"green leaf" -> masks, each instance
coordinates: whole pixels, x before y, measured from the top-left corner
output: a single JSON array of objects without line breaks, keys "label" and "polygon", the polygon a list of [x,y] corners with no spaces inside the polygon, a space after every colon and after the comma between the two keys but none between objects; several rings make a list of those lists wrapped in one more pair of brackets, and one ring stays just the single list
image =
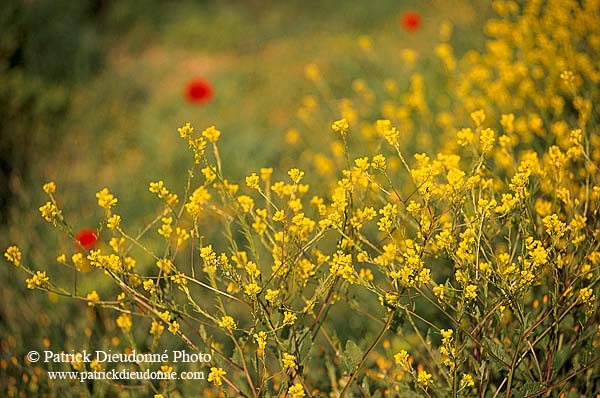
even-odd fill
[{"label": "green leaf", "polygon": [[306,361],[310,356],[310,352],[313,345],[312,337],[312,333],[308,332],[307,333],[307,334],[303,336],[303,339],[298,349],[298,353],[299,357],[302,362]]},{"label": "green leaf", "polygon": [[405,313],[397,309],[394,312],[392,320],[390,324],[390,330],[398,334],[398,330],[401,329],[405,322]]},{"label": "green leaf", "polygon": [[342,356],[342,362],[344,369],[348,372],[353,372],[360,361],[363,355],[362,351],[352,340],[348,340],[346,344],[344,352]]},{"label": "green leaf", "polygon": [[552,372],[553,376],[554,377],[559,371],[570,357],[572,352],[570,349],[563,348],[555,353],[553,360]]},{"label": "green leaf", "polygon": [[364,377],[361,383],[362,383],[362,387],[364,391],[365,391],[369,394],[371,393],[370,388],[370,384],[369,379],[368,377]]},{"label": "green leaf", "polygon": [[490,353],[493,354],[492,358],[498,362],[498,358],[505,363],[510,364],[511,362],[510,356],[509,356],[501,345],[488,338],[484,338],[485,346]]},{"label": "green leaf", "polygon": [[517,398],[523,398],[528,395],[531,394],[538,392],[544,389],[544,385],[542,383],[538,382],[527,382],[525,384],[513,391],[513,396]]},{"label": "green leaf", "polygon": [[199,329],[199,333],[201,338],[203,342],[206,342],[207,338],[207,334],[204,325],[200,325]]}]

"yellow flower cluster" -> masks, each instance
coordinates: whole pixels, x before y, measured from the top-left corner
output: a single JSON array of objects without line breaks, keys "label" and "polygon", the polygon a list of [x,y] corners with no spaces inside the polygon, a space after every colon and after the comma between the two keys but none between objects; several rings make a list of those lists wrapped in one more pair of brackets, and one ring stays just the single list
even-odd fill
[{"label": "yellow flower cluster", "polygon": [[13,245],[14,246],[9,246],[6,250],[4,254],[5,258],[10,262],[14,264],[15,267],[17,267],[21,264],[22,258],[22,253],[18,247]]},{"label": "yellow flower cluster", "polygon": [[98,250],[91,250],[88,255],[87,258],[92,266],[105,269],[110,271],[117,272],[121,269],[123,264],[123,260],[120,256],[113,254],[104,255],[100,249]]},{"label": "yellow flower cluster", "polygon": [[218,141],[221,134],[221,132],[214,127],[216,126],[210,126],[202,132],[202,136],[206,138],[209,142],[214,143]]},{"label": "yellow flower cluster", "polygon": [[341,119],[336,121],[332,124],[331,129],[335,132],[339,133],[340,135],[345,136],[347,133],[349,129],[349,124],[345,117]]},{"label": "yellow flower cluster", "polygon": [[211,382],[217,386],[221,386],[222,384],[222,377],[228,373],[221,368],[213,367],[211,367],[209,374],[207,378],[208,382]]},{"label": "yellow flower cluster", "polygon": [[356,273],[352,261],[352,254],[345,254],[339,251],[334,254],[330,263],[330,274],[337,276],[341,276],[345,280],[352,284],[356,279]]},{"label": "yellow flower cluster", "polygon": [[205,205],[208,203],[211,198],[211,195],[205,187],[201,186],[194,190],[188,201],[185,205],[185,207],[189,215],[195,218],[197,218],[201,216],[204,210]]},{"label": "yellow flower cluster", "polygon": [[93,291],[86,296],[86,297],[88,301],[88,306],[92,307],[94,306],[96,301],[100,301],[100,298],[96,290],[93,290]]},{"label": "yellow flower cluster", "polygon": [[290,386],[288,390],[288,395],[292,398],[303,398],[305,395],[304,389],[302,385],[300,384],[295,384],[291,386]]},{"label": "yellow flower cluster", "polygon": [[118,200],[114,195],[109,192],[108,188],[103,188],[103,189],[96,193],[96,197],[98,200],[98,205],[103,208],[104,208],[106,212],[110,212],[111,208],[118,202]]},{"label": "yellow flower cluster", "polygon": [[442,344],[439,349],[442,359],[442,363],[450,369],[450,371],[454,371],[456,364],[456,349],[453,343],[453,329],[441,329],[440,332],[442,336]]},{"label": "yellow flower cluster", "polygon": [[56,218],[60,213],[60,212],[55,204],[51,202],[46,202],[44,205],[39,208],[39,210],[42,216],[47,222],[55,224],[56,222]]},{"label": "yellow flower cluster", "polygon": [[116,323],[119,328],[120,328],[125,332],[131,331],[130,330],[132,326],[132,319],[130,315],[126,313],[123,314],[122,314],[116,319]]},{"label": "yellow flower cluster", "polygon": [[267,336],[265,332],[261,331],[253,334],[253,337],[258,346],[257,351],[260,355],[264,355],[264,350],[267,344]]},{"label": "yellow flower cluster", "polygon": [[162,180],[155,182],[151,182],[149,186],[149,191],[156,194],[160,199],[164,199],[167,205],[174,206],[178,204],[179,200],[178,195],[169,191]]},{"label": "yellow flower cluster", "polygon": [[230,316],[224,315],[218,323],[220,327],[227,329],[229,331],[233,330],[233,329],[237,328],[237,326],[235,320]]},{"label": "yellow flower cluster", "polygon": [[48,284],[49,280],[47,276],[45,271],[36,271],[31,277],[26,279],[27,288],[29,289],[33,289],[37,287],[43,287]]}]

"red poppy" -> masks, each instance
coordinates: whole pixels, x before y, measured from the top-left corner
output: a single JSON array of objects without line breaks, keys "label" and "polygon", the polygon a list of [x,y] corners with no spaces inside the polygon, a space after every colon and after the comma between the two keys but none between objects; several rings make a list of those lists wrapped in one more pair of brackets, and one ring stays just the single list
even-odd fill
[{"label": "red poppy", "polygon": [[195,105],[200,105],[205,103],[211,100],[213,96],[213,89],[209,82],[203,79],[194,79],[187,84],[185,92],[186,97],[189,102]]},{"label": "red poppy", "polygon": [[401,24],[403,29],[408,32],[412,33],[419,29],[421,22],[421,16],[417,12],[411,11],[406,11],[401,17]]},{"label": "red poppy", "polygon": [[88,251],[94,247],[96,243],[98,238],[96,233],[93,229],[85,228],[76,233],[75,239],[78,243],[75,244],[76,248],[81,251],[82,247]]}]

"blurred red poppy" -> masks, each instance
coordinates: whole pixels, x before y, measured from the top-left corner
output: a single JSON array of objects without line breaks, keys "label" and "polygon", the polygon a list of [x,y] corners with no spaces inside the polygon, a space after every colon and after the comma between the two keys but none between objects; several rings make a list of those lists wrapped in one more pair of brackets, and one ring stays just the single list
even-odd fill
[{"label": "blurred red poppy", "polygon": [[211,100],[213,96],[213,89],[210,83],[203,79],[194,79],[187,84],[185,93],[186,95],[186,99],[191,103],[195,105],[200,105],[205,103]]},{"label": "blurred red poppy", "polygon": [[411,11],[407,11],[401,16],[401,20],[402,28],[406,31],[412,33],[419,29],[421,22],[421,16],[417,12]]},{"label": "blurred red poppy", "polygon": [[94,247],[96,243],[98,238],[95,231],[89,228],[85,228],[76,233],[75,238],[79,244],[75,244],[76,248],[80,251],[82,251],[82,247],[88,251]]}]

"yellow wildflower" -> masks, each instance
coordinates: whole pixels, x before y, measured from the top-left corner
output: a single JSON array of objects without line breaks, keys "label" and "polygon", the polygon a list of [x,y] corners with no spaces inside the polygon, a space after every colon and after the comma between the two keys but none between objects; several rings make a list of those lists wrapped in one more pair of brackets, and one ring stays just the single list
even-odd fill
[{"label": "yellow wildflower", "polygon": [[98,200],[98,204],[99,206],[104,208],[106,211],[110,211],[111,207],[115,205],[118,201],[118,199],[113,195],[109,192],[108,188],[103,188],[103,189],[96,193],[96,197]]},{"label": "yellow wildflower", "polygon": [[219,139],[221,132],[214,127],[216,126],[210,126],[202,132],[202,137],[203,135],[206,139],[212,143],[216,143]]},{"label": "yellow wildflower", "polygon": [[173,321],[169,326],[167,330],[173,334],[177,334],[179,332],[180,328],[180,326],[177,321]]},{"label": "yellow wildflower", "polygon": [[49,278],[47,276],[45,271],[36,271],[36,272],[31,278],[27,278],[26,280],[27,288],[32,289],[36,287],[41,287],[45,285],[49,282]]},{"label": "yellow wildflower", "polygon": [[436,285],[433,289],[433,291],[434,295],[440,299],[444,299],[445,294],[444,285]]},{"label": "yellow wildflower", "polygon": [[384,136],[386,140],[390,145],[394,146],[398,144],[398,142],[400,135],[399,131],[394,127],[390,127],[384,131]]},{"label": "yellow wildflower", "polygon": [[484,111],[480,109],[471,113],[470,115],[476,127],[480,127],[486,118],[486,115]]},{"label": "yellow wildflower", "polygon": [[374,169],[381,170],[383,170],[382,171],[386,169],[386,160],[385,156],[381,154],[378,154],[373,157],[371,165]]},{"label": "yellow wildflower", "polygon": [[164,331],[164,327],[161,323],[156,321],[157,320],[153,320],[151,326],[149,333],[156,336],[160,336],[163,332]]},{"label": "yellow wildflower", "polygon": [[204,186],[201,186],[196,189],[189,198],[189,202],[184,205],[189,215],[195,218],[199,217],[202,213],[207,202],[211,199],[211,195]]},{"label": "yellow wildflower", "polygon": [[88,301],[88,306],[93,307],[95,304],[95,302],[100,300],[100,298],[96,290],[93,290],[93,291],[86,296],[86,297]]},{"label": "yellow wildflower", "polygon": [[340,135],[345,136],[347,132],[349,129],[349,124],[346,118],[342,118],[342,119],[336,121],[332,124],[331,129],[335,132],[339,133]]},{"label": "yellow wildflower", "polygon": [[92,369],[94,371],[98,372],[102,370],[102,366],[101,363],[97,360],[95,359],[90,362],[90,369]]},{"label": "yellow wildflower", "polygon": [[575,76],[572,70],[566,70],[560,73],[560,77],[564,82],[568,84],[572,84],[575,79]]},{"label": "yellow wildflower", "polygon": [[40,211],[43,218],[48,222],[55,223],[56,216],[57,217],[60,213],[60,212],[54,203],[50,202],[46,202],[44,205],[39,208],[39,212]]},{"label": "yellow wildflower", "polygon": [[463,374],[461,378],[460,383],[461,388],[467,387],[471,387],[475,385],[473,378],[470,374]]},{"label": "yellow wildflower", "polygon": [[565,233],[567,229],[566,223],[560,221],[557,214],[552,214],[541,219],[546,229],[546,232],[552,237],[558,238],[562,237]]},{"label": "yellow wildflower", "polygon": [[186,139],[190,139],[192,134],[194,131],[194,129],[188,121],[185,125],[177,129],[179,133],[181,138]]},{"label": "yellow wildflower", "polygon": [[450,343],[452,339],[453,331],[452,329],[441,329],[440,332],[442,336],[442,344],[448,344]]},{"label": "yellow wildflower", "polygon": [[121,220],[121,216],[117,214],[113,214],[115,215],[110,216],[107,221],[107,228],[112,229],[113,229],[117,228],[120,224]]},{"label": "yellow wildflower", "polygon": [[224,328],[230,331],[233,329],[237,328],[237,326],[235,320],[230,316],[226,316],[228,315],[222,317],[218,324],[219,326]]},{"label": "yellow wildflower", "polygon": [[5,258],[10,262],[14,264],[15,267],[19,267],[21,263],[22,259],[22,254],[20,250],[17,246],[14,245],[7,248],[4,254]]},{"label": "yellow wildflower", "polygon": [[258,190],[260,189],[259,182],[259,178],[257,174],[256,173],[252,173],[252,175],[247,177],[246,177],[245,181],[247,186],[250,188]]},{"label": "yellow wildflower", "polygon": [[463,128],[457,132],[457,136],[458,144],[462,146],[466,146],[467,145],[472,141],[474,134],[471,128]]},{"label": "yellow wildflower", "polygon": [[212,166],[207,166],[203,168],[202,167],[201,172],[205,178],[206,184],[211,184],[217,177],[215,170]]},{"label": "yellow wildflower", "polygon": [[279,294],[279,290],[277,290],[267,289],[265,296],[265,299],[270,303],[274,305],[277,299]]},{"label": "yellow wildflower", "polygon": [[263,354],[267,343],[267,336],[265,332],[261,331],[258,333],[253,334],[254,339],[256,342],[258,346],[257,352],[260,354]]},{"label": "yellow wildflower", "polygon": [[472,284],[469,285],[465,287],[465,297],[468,299],[476,299],[477,297],[477,286]]},{"label": "yellow wildflower", "polygon": [[410,366],[409,361],[409,355],[407,351],[406,350],[402,350],[400,351],[394,355],[394,359],[395,363],[401,366],[404,370],[408,370]]},{"label": "yellow wildflower", "polygon": [[284,353],[283,356],[282,362],[284,369],[295,369],[296,367],[296,363],[294,355],[288,353]]},{"label": "yellow wildflower", "polygon": [[254,200],[250,197],[246,195],[240,195],[237,199],[238,204],[244,213],[247,213],[253,208],[254,204]]},{"label": "yellow wildflower", "polygon": [[252,300],[256,300],[256,298],[261,289],[258,285],[254,283],[249,283],[251,284],[246,285],[244,289],[244,291]]},{"label": "yellow wildflower", "polygon": [[221,368],[213,367],[211,367],[207,380],[213,383],[217,386],[221,386],[222,384],[222,377],[228,373]]},{"label": "yellow wildflower", "polygon": [[266,182],[269,180],[273,172],[273,168],[261,168],[260,171],[260,179]]},{"label": "yellow wildflower", "polygon": [[341,251],[339,251],[334,254],[332,259],[330,262],[330,273],[336,276],[340,276],[344,279],[350,283],[354,283],[355,279],[355,272],[354,267],[352,263],[352,254],[345,254]]},{"label": "yellow wildflower", "polygon": [[49,182],[43,185],[43,191],[48,194],[54,193],[56,189],[56,186],[54,182],[52,181]]},{"label": "yellow wildflower", "polygon": [[284,325],[293,325],[295,322],[297,318],[297,315],[294,313],[289,311],[285,311],[284,314],[284,319],[283,321]]},{"label": "yellow wildflower", "polygon": [[432,375],[427,372],[424,370],[419,369],[418,371],[417,378],[417,383],[421,384],[422,386],[426,388],[432,385],[433,384]]},{"label": "yellow wildflower", "polygon": [[304,389],[302,385],[298,383],[295,384],[289,387],[288,391],[288,395],[292,398],[303,398],[305,395]]},{"label": "yellow wildflower", "polygon": [[488,128],[481,130],[480,137],[480,139],[481,149],[484,154],[490,151],[493,147],[493,145],[495,141],[495,133],[492,129]]},{"label": "yellow wildflower", "polygon": [[119,316],[116,320],[116,322],[117,326],[121,328],[124,332],[128,332],[131,329],[132,325],[132,320],[130,315],[126,313],[124,313]]},{"label": "yellow wildflower", "polygon": [[304,175],[304,172],[296,168],[293,168],[288,171],[288,174],[292,181],[296,184],[298,184]]}]

